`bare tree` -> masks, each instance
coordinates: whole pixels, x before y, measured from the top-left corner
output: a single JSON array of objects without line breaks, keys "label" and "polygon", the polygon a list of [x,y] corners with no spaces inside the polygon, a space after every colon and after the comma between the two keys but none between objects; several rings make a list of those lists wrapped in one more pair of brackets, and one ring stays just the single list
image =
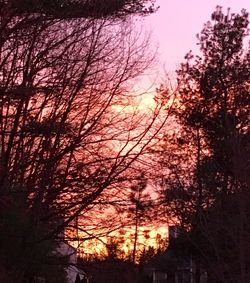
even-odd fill
[{"label": "bare tree", "polygon": [[[111,17],[82,17],[72,18],[57,17],[35,11],[17,12],[11,1],[4,1],[1,7],[0,30],[1,35],[0,52],[0,195],[0,201],[22,199],[24,208],[28,211],[31,222],[29,229],[45,224],[49,227],[41,236],[39,241],[54,238],[78,216],[86,217],[82,223],[82,229],[87,226],[87,220],[92,221],[90,215],[94,208],[111,203],[111,197],[118,195],[122,188],[121,184],[132,178],[133,167],[159,129],[154,128],[161,106],[157,105],[145,114],[128,105],[135,99],[129,93],[130,83],[150,65],[153,56],[148,53],[148,40],[139,40],[139,35],[131,33],[133,28],[126,20],[119,21]],[[30,263],[27,259],[25,269]]]}]

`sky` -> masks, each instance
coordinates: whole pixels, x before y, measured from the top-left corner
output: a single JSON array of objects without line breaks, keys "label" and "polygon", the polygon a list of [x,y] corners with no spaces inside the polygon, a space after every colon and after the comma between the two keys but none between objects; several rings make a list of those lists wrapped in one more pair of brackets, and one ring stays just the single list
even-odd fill
[{"label": "sky", "polygon": [[[149,87],[154,94],[155,89],[161,82],[164,83],[164,71],[171,77],[174,76],[175,71],[183,60],[186,53],[192,50],[196,53],[198,52],[196,34],[202,30],[203,26],[210,18],[217,5],[222,6],[224,12],[227,12],[227,8],[231,7],[231,12],[239,13],[243,7],[250,12],[250,0],[157,0],[155,4],[160,6],[159,10],[156,13],[146,17],[140,22],[147,31],[151,31],[151,35],[153,44],[158,46],[158,56],[159,61],[154,69],[149,73],[151,77],[150,82],[144,78],[138,83],[139,90],[148,90]],[[159,233],[166,237],[167,226],[165,227],[159,227]],[[95,247],[98,251],[99,246],[95,243]],[[155,229],[152,233],[158,233]],[[89,244],[93,246],[92,240]],[[144,89],[142,85],[147,85]],[[149,99],[149,105],[151,102],[150,97]]]},{"label": "sky", "polygon": [[174,76],[175,71],[180,63],[183,62],[184,55],[192,49],[196,55],[198,49],[196,35],[198,33],[202,30],[204,24],[209,20],[212,13],[215,9],[217,5],[222,6],[224,12],[227,12],[227,8],[230,7],[232,13],[239,13],[243,7],[250,13],[250,0],[169,0],[156,0],[156,5],[161,7],[156,13],[145,18],[143,24],[147,30],[150,30],[152,34],[152,39],[156,45],[158,43],[158,51],[159,61],[158,66],[160,75],[167,72],[170,77]]}]

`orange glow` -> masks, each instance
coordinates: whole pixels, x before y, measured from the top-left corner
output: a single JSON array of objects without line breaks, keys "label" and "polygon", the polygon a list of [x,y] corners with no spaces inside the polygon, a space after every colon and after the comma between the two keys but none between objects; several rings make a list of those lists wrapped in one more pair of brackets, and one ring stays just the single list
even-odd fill
[{"label": "orange glow", "polygon": [[[134,231],[131,227],[126,229],[122,229],[118,231],[112,233],[108,236],[84,241],[83,242],[77,241],[72,241],[71,245],[77,248],[78,254],[80,257],[88,259],[93,257],[104,258],[108,256],[107,248],[105,247],[109,242],[110,239],[113,239],[115,243],[117,243],[118,248],[117,253],[117,258],[128,259],[132,254],[134,242]],[[152,246],[155,250],[162,250],[167,247],[167,243],[168,231],[167,227],[145,227],[147,226],[139,228],[137,244],[136,252],[137,254],[137,261],[142,252]],[[83,233],[79,233],[79,239],[86,237]]]}]

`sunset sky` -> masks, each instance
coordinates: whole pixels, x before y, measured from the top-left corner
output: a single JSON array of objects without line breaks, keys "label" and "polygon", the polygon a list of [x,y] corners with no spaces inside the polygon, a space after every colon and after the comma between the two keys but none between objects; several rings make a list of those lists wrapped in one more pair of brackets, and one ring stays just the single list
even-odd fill
[{"label": "sunset sky", "polygon": [[144,24],[145,28],[152,31],[153,42],[158,43],[158,50],[160,62],[159,65],[159,71],[162,75],[164,70],[171,76],[173,75],[179,63],[181,63],[186,53],[190,50],[198,51],[198,47],[196,44],[196,34],[200,32],[205,22],[209,21],[212,12],[214,11],[216,6],[219,5],[223,7],[223,11],[226,12],[228,7],[230,7],[232,12],[239,13],[243,7],[250,13],[250,0],[157,0],[156,5],[160,6],[158,12],[144,19]]}]

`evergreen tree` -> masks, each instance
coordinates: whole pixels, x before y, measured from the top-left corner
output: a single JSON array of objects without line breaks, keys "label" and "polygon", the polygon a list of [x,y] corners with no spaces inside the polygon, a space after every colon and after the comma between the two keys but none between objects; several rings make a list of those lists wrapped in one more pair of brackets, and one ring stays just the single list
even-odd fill
[{"label": "evergreen tree", "polygon": [[249,47],[244,45],[248,34],[248,13],[244,10],[239,14],[223,13],[222,8],[218,6],[211,19],[205,26],[198,38],[201,52],[201,56],[194,56],[191,52],[186,55],[186,60],[178,71],[178,97],[174,111],[175,116],[180,126],[176,146],[176,159],[178,166],[174,163],[168,167],[170,178],[165,181],[165,199],[171,210],[174,211],[173,215],[192,231],[188,236],[198,261],[202,262],[208,270],[213,282],[248,282],[250,267],[247,258],[249,242],[249,214],[248,210],[249,202],[250,150],[249,146],[250,138],[250,52]]}]

